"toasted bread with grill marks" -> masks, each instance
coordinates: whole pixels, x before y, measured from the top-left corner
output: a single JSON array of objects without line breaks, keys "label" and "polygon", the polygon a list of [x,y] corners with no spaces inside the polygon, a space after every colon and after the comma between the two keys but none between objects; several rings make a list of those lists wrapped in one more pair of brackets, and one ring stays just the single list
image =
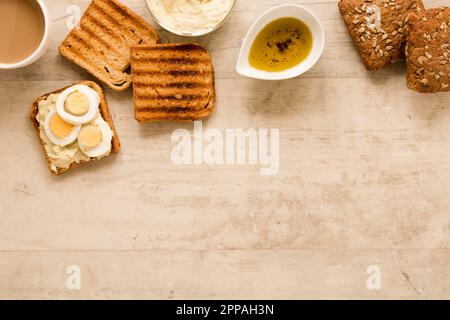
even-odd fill
[{"label": "toasted bread with grill marks", "polygon": [[[54,175],[58,176],[72,169],[79,167],[85,163],[92,161],[92,159],[88,161],[83,160],[78,163],[72,163],[69,168],[57,168],[56,170],[52,170],[51,166],[51,162],[45,147],[45,144],[40,135],[40,124],[36,118],[39,112],[39,102],[45,100],[52,94],[58,94],[72,86],[69,86],[43,95],[37,98],[33,103],[30,110],[30,116],[33,128],[34,128],[47,161],[50,172]],[[112,146],[110,154],[119,153],[121,148],[121,146],[117,132],[114,125],[104,93],[101,87],[93,81],[82,81],[76,84],[83,84],[95,90],[100,95],[100,101],[99,110],[102,117],[109,125],[113,133]]]},{"label": "toasted bread with grill marks", "polygon": [[138,122],[163,121],[193,121],[209,116],[215,109],[215,93],[214,70],[209,52],[198,44],[162,44],[160,45],[143,45],[131,47],[131,56],[132,78],[134,94],[135,117]]},{"label": "toasted bread with grill marks", "polygon": [[80,21],[79,27],[73,29],[59,47],[60,53],[69,60],[77,64],[116,91],[122,91],[130,87],[131,77],[128,70],[130,63],[130,46],[141,44],[155,44],[159,42],[158,34],[147,22],[117,0],[93,0]]}]

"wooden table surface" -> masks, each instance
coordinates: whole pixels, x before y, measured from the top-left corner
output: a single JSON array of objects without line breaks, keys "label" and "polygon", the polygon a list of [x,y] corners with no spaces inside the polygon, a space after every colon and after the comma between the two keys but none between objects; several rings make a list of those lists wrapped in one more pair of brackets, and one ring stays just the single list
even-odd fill
[{"label": "wooden table surface", "polygon": [[[340,18],[335,0],[314,0],[294,1],[314,11],[322,21],[326,31],[326,47],[322,58],[314,68],[300,78],[281,82],[266,82],[247,79],[237,75],[234,68],[241,42],[251,24],[264,11],[287,0],[239,0],[230,18],[216,33],[195,40],[211,50],[216,70],[218,103],[215,114],[203,124],[206,129],[260,128],[280,130],[280,170],[276,176],[262,176],[258,165],[174,165],[171,160],[171,133],[178,128],[192,130],[192,123],[161,123],[140,125],[133,118],[131,91],[117,93],[105,90],[123,146],[122,154],[55,178],[49,173],[28,117],[28,110],[35,97],[83,79],[93,79],[90,75],[58,55],[57,47],[68,32],[65,16],[69,4],[79,5],[83,12],[88,0],[47,0],[54,21],[51,48],[40,61],[24,69],[0,72],[0,298],[66,298],[233,299],[372,298],[450,298],[450,124],[449,93],[419,94],[406,89],[404,61],[370,74],[363,67]],[[381,271],[381,289],[372,291],[367,288],[368,267],[375,265]],[[69,290],[67,268],[72,265],[80,266],[81,290]],[[143,0],[123,0],[126,4],[151,22]],[[188,42],[158,29],[163,40]],[[449,4],[448,0],[428,0],[427,7]]]}]

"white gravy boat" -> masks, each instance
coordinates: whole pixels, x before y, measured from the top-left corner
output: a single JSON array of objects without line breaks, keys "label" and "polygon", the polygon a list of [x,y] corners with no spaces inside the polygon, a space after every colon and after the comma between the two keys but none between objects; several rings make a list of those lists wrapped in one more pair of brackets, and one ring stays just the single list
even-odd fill
[{"label": "white gravy boat", "polygon": [[[322,54],[325,42],[325,33],[321,23],[315,14],[311,11],[303,6],[292,4],[288,4],[275,7],[262,14],[252,26],[248,32],[243,42],[236,67],[236,71],[241,75],[251,78],[265,80],[282,80],[296,77],[304,73],[314,66]],[[252,46],[257,36],[261,30],[271,22],[277,19],[290,17],[299,19],[307,25],[312,33],[313,41],[312,49],[308,57],[298,65],[280,72],[269,72],[257,69],[251,66],[249,62],[249,54]]]}]

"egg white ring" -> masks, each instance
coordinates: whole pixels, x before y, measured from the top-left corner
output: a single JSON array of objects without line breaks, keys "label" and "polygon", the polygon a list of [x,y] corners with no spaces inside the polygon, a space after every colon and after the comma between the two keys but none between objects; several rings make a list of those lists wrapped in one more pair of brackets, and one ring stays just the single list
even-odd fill
[{"label": "egg white ring", "polygon": [[78,144],[81,151],[88,156],[92,158],[96,158],[104,155],[110,152],[112,148],[112,142],[113,134],[111,129],[108,123],[102,119],[97,119],[92,123],[99,128],[102,134],[102,140],[98,146],[94,148],[90,149],[86,148],[82,145],[78,138]]},{"label": "egg white ring", "polygon": [[[61,118],[67,122],[75,125],[79,125],[84,124],[90,122],[95,119],[99,111],[100,98],[97,92],[89,87],[85,85],[75,85],[65,90],[57,96],[56,105],[56,111]],[[65,103],[69,95],[75,91],[79,91],[87,96],[89,104],[88,112],[82,116],[76,116],[69,113],[65,110]]]},{"label": "egg white ring", "polygon": [[44,124],[44,131],[49,140],[54,144],[59,146],[64,147],[71,144],[77,140],[80,132],[81,130],[81,125],[74,125],[74,127],[71,133],[67,136],[61,139],[56,137],[53,133],[50,128],[50,122],[53,116],[56,114],[56,110],[51,110],[47,115]]}]

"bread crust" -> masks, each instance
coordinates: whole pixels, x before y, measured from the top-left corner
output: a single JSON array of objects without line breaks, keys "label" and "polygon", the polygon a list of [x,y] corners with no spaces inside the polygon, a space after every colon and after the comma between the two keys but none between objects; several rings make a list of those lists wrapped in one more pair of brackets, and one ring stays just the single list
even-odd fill
[{"label": "bread crust", "polygon": [[[423,11],[424,7],[421,0],[340,0],[338,6],[348,31],[356,47],[367,70],[378,70],[405,57],[405,49],[406,35],[408,27],[408,22],[412,14]],[[378,12],[381,20],[377,20]]]},{"label": "bread crust", "polygon": [[117,0],[93,0],[80,20],[80,25],[72,30],[59,47],[60,54],[87,71],[116,91],[123,91],[131,86],[131,77],[128,71],[130,64],[130,46],[138,44],[155,44],[159,42],[159,36],[150,24]]},{"label": "bread crust", "polygon": [[442,7],[426,10],[420,15],[416,16],[411,22],[410,31],[407,38],[408,42],[407,49],[407,66],[408,70],[407,79],[407,83],[409,88],[417,92],[428,93],[443,91],[450,91],[450,7]]},{"label": "bread crust", "polygon": [[111,154],[119,153],[121,148],[120,141],[110,113],[106,98],[102,88],[94,82],[90,81],[83,81],[43,95],[37,98],[32,104],[30,111],[30,119],[37,135],[38,139],[47,161],[50,172],[54,175],[58,176],[72,169],[79,167],[85,163],[93,161],[93,159],[86,161],[83,160],[78,163],[72,163],[69,168],[65,169],[60,168],[56,172],[51,169],[51,162],[47,153],[44,142],[40,136],[40,125],[36,118],[39,111],[39,102],[46,99],[52,94],[58,94],[70,87],[80,84],[88,86],[97,92],[100,97],[100,102],[99,109],[102,117],[109,125],[113,133]]},{"label": "bread crust", "polygon": [[208,117],[214,111],[216,99],[214,69],[211,57],[208,51],[200,45],[193,43],[183,44],[165,44],[138,46],[131,47],[131,58],[135,119],[139,122],[170,121],[193,121]]}]

